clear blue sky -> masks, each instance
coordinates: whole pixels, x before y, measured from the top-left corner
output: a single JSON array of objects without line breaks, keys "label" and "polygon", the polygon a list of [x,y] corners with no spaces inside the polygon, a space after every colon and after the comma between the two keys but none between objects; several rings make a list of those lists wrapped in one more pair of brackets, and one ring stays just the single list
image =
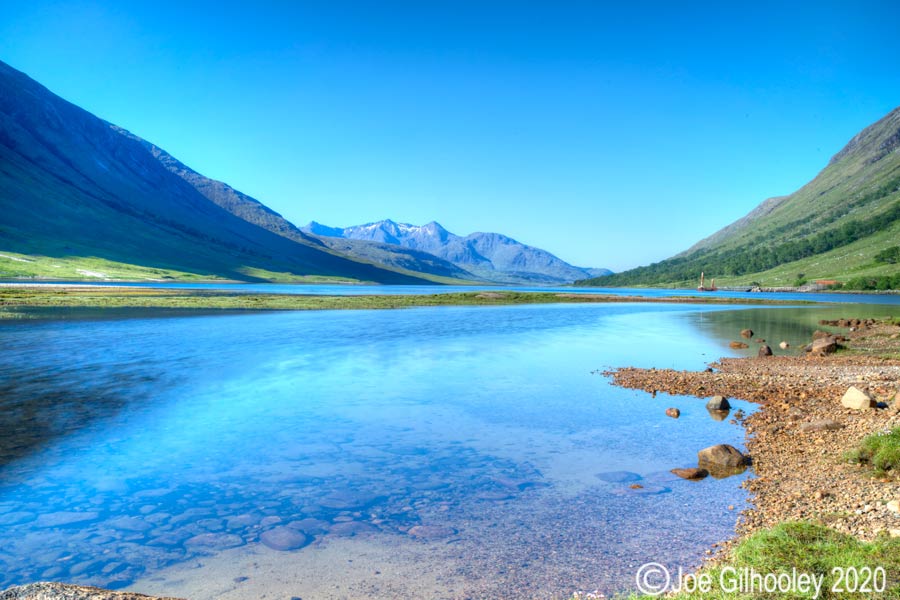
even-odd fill
[{"label": "clear blue sky", "polygon": [[767,197],[791,192],[813,177],[852,135],[900,104],[900,2],[654,2],[548,1],[272,2],[0,1],[0,58],[74,103],[157,144],[197,170],[256,197],[299,225],[314,220],[339,227],[387,218],[415,223],[437,220],[456,234],[493,230],[549,250],[574,264],[622,269],[668,257],[746,213]]}]

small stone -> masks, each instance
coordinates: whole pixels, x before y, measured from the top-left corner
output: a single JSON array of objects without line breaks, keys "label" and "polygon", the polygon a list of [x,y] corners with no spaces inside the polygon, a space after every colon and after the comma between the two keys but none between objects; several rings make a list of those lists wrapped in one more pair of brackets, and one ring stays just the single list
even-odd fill
[{"label": "small stone", "polygon": [[710,473],[705,469],[699,468],[675,468],[670,471],[679,477],[689,480],[698,480],[706,478]]},{"label": "small stone", "polygon": [[790,346],[790,345],[787,341],[783,341],[779,343],[779,347],[784,350],[784,349],[788,349]]},{"label": "small stone", "polygon": [[634,483],[628,486],[631,489],[642,489],[643,487],[643,485],[636,483]]},{"label": "small stone", "polygon": [[707,410],[712,410],[719,411],[730,410],[731,406],[727,399],[723,396],[717,395],[709,399],[706,405]]},{"label": "small stone", "polygon": [[860,389],[855,386],[851,386],[845,393],[841,400],[841,405],[847,408],[858,410],[867,410],[876,406],[876,401],[866,392]]},{"label": "small stone", "polygon": [[740,335],[745,338],[748,339],[752,338],[754,333],[752,329],[746,328],[746,329],[741,330]]},{"label": "small stone", "polygon": [[889,529],[888,532],[889,536],[893,538],[900,538],[900,529]]},{"label": "small stone", "polygon": [[886,504],[886,508],[892,512],[896,513],[900,513],[900,501],[896,500],[891,500]]},{"label": "small stone", "polygon": [[767,357],[773,355],[773,351],[769,346],[764,344],[759,348],[758,353],[758,357]]},{"label": "small stone", "polygon": [[665,415],[676,419],[680,417],[680,411],[678,408],[674,407],[666,408]]},{"label": "small stone", "polygon": [[744,349],[750,347],[746,343],[738,341],[731,341],[729,344],[730,348],[735,349]]},{"label": "small stone", "polygon": [[845,425],[830,419],[824,419],[802,423],[800,426],[800,430],[805,433],[813,432],[830,431],[841,429]]}]

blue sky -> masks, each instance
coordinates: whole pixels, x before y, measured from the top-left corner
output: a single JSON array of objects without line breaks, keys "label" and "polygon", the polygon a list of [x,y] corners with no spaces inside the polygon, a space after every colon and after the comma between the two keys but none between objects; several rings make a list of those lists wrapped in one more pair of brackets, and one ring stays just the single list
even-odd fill
[{"label": "blue sky", "polygon": [[811,179],[854,134],[900,104],[900,2],[526,2],[455,1],[365,2],[105,2],[0,2],[0,58],[74,103],[157,144],[203,174],[220,179],[262,201],[299,225],[314,220],[341,227],[385,218],[416,223],[437,220],[456,234],[493,230],[546,249],[577,265],[623,269],[666,258],[741,216],[767,197],[790,193]]}]

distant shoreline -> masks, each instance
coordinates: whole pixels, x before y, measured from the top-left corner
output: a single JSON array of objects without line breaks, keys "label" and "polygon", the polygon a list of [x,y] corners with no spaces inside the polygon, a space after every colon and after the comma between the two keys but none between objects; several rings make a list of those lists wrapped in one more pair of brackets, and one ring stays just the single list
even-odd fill
[{"label": "distant shoreline", "polygon": [[439,294],[365,294],[343,295],[305,294],[264,294],[245,291],[117,286],[63,285],[0,285],[0,320],[20,319],[93,318],[107,316],[119,318],[152,316],[310,310],[394,309],[445,306],[495,306],[537,304],[640,303],[718,305],[754,305],[767,306],[813,304],[809,301],[686,296],[649,297],[601,294],[553,292],[489,291],[456,292]]}]

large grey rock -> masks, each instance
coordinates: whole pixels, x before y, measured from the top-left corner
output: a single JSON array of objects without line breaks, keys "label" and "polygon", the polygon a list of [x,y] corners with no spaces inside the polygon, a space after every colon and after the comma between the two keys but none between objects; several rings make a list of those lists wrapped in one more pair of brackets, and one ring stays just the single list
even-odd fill
[{"label": "large grey rock", "polygon": [[841,399],[841,403],[844,407],[856,410],[864,410],[876,407],[876,401],[865,391],[861,390],[854,386],[850,386]]},{"label": "large grey rock", "polygon": [[731,406],[727,399],[723,396],[717,395],[709,399],[705,407],[709,410],[719,411],[723,411],[730,410]]},{"label": "large grey rock", "polygon": [[810,351],[814,354],[822,355],[836,352],[837,348],[837,342],[835,338],[831,336],[828,337],[820,338],[813,341],[810,347]]},{"label": "large grey rock", "polygon": [[0,600],[155,600],[182,600],[169,597],[159,598],[131,592],[116,592],[99,588],[72,585],[60,583],[41,582],[20,586],[14,586],[0,593]]},{"label": "large grey rock", "polygon": [[703,449],[698,452],[698,463],[701,468],[707,468],[710,470],[726,468],[725,469],[739,468],[746,466],[749,461],[742,453],[731,445],[724,444],[720,444]]},{"label": "large grey rock", "polygon": [[772,356],[773,352],[770,346],[764,344],[759,348],[758,353],[758,357],[765,357]]}]

